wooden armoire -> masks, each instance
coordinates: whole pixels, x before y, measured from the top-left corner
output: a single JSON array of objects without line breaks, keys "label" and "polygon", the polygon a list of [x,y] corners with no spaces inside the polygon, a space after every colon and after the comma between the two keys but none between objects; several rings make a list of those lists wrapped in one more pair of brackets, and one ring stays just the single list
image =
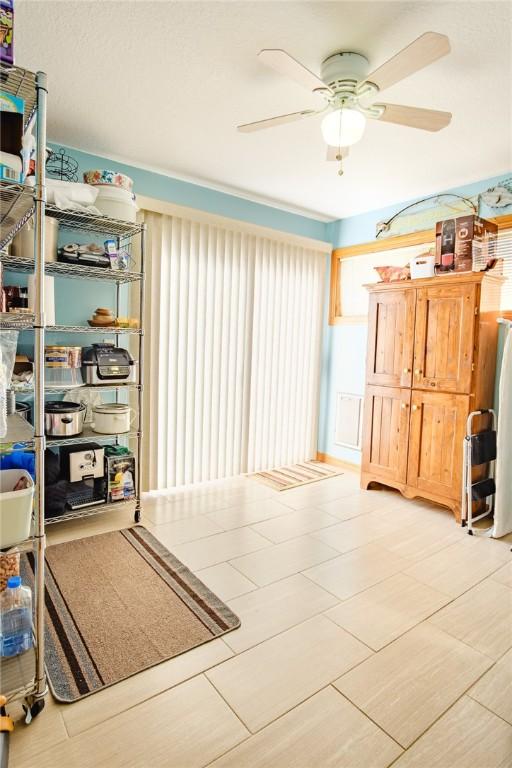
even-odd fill
[{"label": "wooden armoire", "polygon": [[463,273],[404,282],[382,283],[367,286],[370,293],[361,486],[366,489],[376,482],[396,488],[407,498],[422,497],[449,507],[460,523],[462,483],[462,451],[467,417],[471,411],[493,407],[501,278],[490,273]]}]

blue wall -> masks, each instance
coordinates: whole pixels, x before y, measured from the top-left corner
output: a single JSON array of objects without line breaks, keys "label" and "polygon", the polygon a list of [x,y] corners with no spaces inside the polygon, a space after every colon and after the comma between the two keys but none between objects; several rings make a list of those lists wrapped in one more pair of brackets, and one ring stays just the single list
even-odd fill
[{"label": "blue wall", "polygon": [[[322,379],[319,428],[318,450],[345,461],[360,464],[360,452],[334,444],[336,393],[341,392],[364,395],[367,326],[356,324],[329,326],[326,319],[322,360]],[[327,225],[328,237],[335,248],[375,241],[376,223],[388,218],[412,201],[405,201],[389,207],[340,220]],[[444,191],[469,196],[477,194],[487,189],[506,177],[502,176],[492,178]],[[482,216],[493,216],[512,212],[512,206],[499,210],[483,207],[480,212]]]},{"label": "blue wall", "polygon": [[[202,186],[176,179],[170,176],[127,165],[107,158],[88,154],[73,148],[64,147],[79,164],[79,181],[84,170],[110,168],[130,176],[134,181],[134,189],[135,193],[216,214],[319,240],[328,240],[328,229],[331,225],[317,219],[285,211],[278,208],[250,201],[234,195],[221,192]],[[57,149],[63,145],[49,144],[52,148]]]}]

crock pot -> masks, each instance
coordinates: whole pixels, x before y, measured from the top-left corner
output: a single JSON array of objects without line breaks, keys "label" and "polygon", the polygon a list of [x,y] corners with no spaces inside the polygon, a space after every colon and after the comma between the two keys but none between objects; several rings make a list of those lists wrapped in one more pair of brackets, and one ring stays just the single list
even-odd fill
[{"label": "crock pot", "polygon": [[94,423],[92,427],[95,432],[105,434],[121,434],[130,431],[132,419],[133,409],[125,404],[109,403],[107,404],[99,404],[93,407],[93,415]]},{"label": "crock pot", "polygon": [[48,401],[45,405],[45,431],[47,436],[54,437],[72,437],[81,434],[83,428],[86,410],[86,405],[79,403],[60,401]]}]

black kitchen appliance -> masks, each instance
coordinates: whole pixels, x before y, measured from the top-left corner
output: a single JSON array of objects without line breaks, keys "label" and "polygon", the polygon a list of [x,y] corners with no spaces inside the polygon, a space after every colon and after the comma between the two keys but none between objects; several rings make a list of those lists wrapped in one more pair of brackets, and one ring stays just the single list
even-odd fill
[{"label": "black kitchen appliance", "polygon": [[94,344],[90,347],[84,348],[82,352],[82,373],[84,381],[87,385],[118,384],[136,383],[137,377],[137,363],[128,350],[116,346],[112,343],[105,342]]},{"label": "black kitchen appliance", "polygon": [[[67,511],[105,504],[107,495],[105,471],[104,448],[97,443],[83,443],[79,445],[61,446],[58,479],[56,483],[46,487],[47,509],[50,505],[51,513],[47,516],[58,516],[66,513]],[[51,498],[53,503],[48,504]]]}]

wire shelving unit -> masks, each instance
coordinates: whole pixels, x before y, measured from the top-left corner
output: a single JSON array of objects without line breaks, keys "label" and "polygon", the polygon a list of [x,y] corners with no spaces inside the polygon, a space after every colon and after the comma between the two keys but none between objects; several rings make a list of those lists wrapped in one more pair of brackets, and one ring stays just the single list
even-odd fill
[{"label": "wire shelving unit", "polygon": [[[33,314],[0,314],[0,330],[32,331],[34,335],[34,387],[17,389],[16,395],[34,397],[34,427],[18,414],[8,417],[8,432],[0,441],[0,451],[10,450],[14,447],[35,452],[36,477],[33,532],[28,540],[16,546],[17,551],[34,552],[36,572],[34,594],[35,613],[34,624],[34,652],[25,654],[21,663],[5,665],[0,658],[1,693],[10,701],[24,697],[27,705],[27,722],[42,709],[47,691],[44,661],[44,578],[45,526],[120,510],[133,510],[135,523],[141,520],[141,471],[143,416],[142,408],[144,364],[143,342],[145,237],[146,227],[145,223],[123,221],[83,211],[62,210],[46,203],[45,160],[46,138],[46,76],[43,72],[32,73],[20,68],[0,65],[0,88],[25,99],[25,129],[36,119],[36,172],[35,185],[0,182],[0,260],[5,271],[33,272],[35,276],[35,305]],[[135,446],[135,499],[85,507],[45,520],[45,506],[44,465],[46,448],[83,444],[92,441],[102,444],[127,442]],[[124,334],[135,340],[138,357],[138,382],[127,384],[85,385],[72,389],[46,384],[44,364],[45,336],[51,334],[71,333],[113,336],[117,346]],[[46,325],[44,313],[44,275],[94,281],[109,281],[115,285],[115,316],[120,314],[121,285],[138,283],[139,313],[139,328]],[[68,438],[48,438],[44,432],[45,397],[88,388],[101,392],[113,392],[117,403],[123,393],[129,393],[132,405],[136,405],[137,422],[130,432],[106,435],[95,432],[87,425],[79,436]],[[121,271],[44,260],[44,216],[57,218],[60,228],[115,238],[118,248],[130,251],[135,238],[140,236],[140,264],[138,270]],[[34,218],[34,258],[19,258],[10,255],[5,248],[32,215]]]},{"label": "wire shelving unit", "polygon": [[32,73],[24,69],[2,64],[0,68],[0,87],[11,94],[24,98],[24,130],[30,129],[35,118],[36,140],[36,175],[34,188],[20,184],[0,183],[0,247],[5,247],[33,214],[35,219],[34,234],[34,267],[36,290],[34,314],[14,316],[9,314],[0,315],[0,329],[5,330],[20,330],[31,328],[34,332],[35,381],[34,386],[34,428],[17,414],[8,418],[7,434],[0,440],[0,450],[10,450],[13,444],[34,451],[36,476],[33,527],[33,532],[28,542],[21,542],[17,549],[33,552],[35,565],[34,600],[34,648],[14,659],[0,657],[0,678],[2,682],[2,693],[8,701],[19,698],[25,699],[28,722],[43,709],[47,690],[44,657],[45,588],[44,583],[45,551],[44,488],[44,355],[45,329],[43,306],[44,263],[43,256],[45,204],[46,195],[45,187],[46,115],[47,90],[46,75],[42,72]]}]

